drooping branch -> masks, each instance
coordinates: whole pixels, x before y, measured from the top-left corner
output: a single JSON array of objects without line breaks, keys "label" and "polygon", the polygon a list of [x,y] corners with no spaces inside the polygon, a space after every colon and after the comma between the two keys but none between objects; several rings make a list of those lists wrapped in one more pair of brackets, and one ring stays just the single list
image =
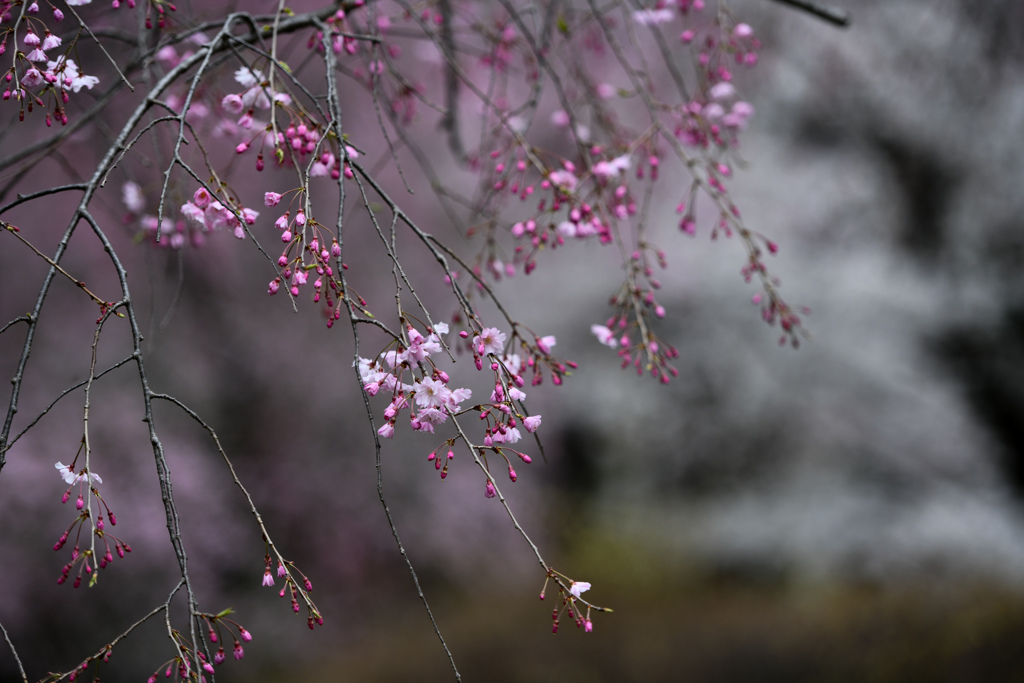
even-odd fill
[{"label": "drooping branch", "polygon": [[775,2],[786,5],[795,9],[806,12],[812,15],[836,26],[843,28],[849,27],[851,23],[851,17],[849,13],[843,10],[813,2],[810,0],[772,0]]}]

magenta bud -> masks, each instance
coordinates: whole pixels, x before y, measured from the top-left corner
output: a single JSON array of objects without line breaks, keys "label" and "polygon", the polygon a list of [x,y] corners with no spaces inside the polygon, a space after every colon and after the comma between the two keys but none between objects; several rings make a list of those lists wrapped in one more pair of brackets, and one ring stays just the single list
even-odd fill
[{"label": "magenta bud", "polygon": [[65,503],[69,500],[70,496],[70,488],[63,493],[61,503]]},{"label": "magenta bud", "polygon": [[83,498],[80,494],[76,502],[76,508],[81,511],[84,507],[84,500]]},{"label": "magenta bud", "polygon": [[109,518],[110,522],[112,526],[116,526],[117,521],[115,516],[113,512],[108,510]]},{"label": "magenta bud", "polygon": [[464,330],[459,332],[459,336],[464,339],[468,338],[469,335],[467,331]]}]

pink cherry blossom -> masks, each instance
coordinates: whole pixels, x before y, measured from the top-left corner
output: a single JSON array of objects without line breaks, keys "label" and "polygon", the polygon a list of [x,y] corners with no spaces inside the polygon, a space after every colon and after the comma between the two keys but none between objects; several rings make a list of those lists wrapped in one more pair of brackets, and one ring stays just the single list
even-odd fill
[{"label": "pink cherry blossom", "polygon": [[574,191],[577,185],[578,181],[577,177],[571,172],[567,170],[556,170],[558,171],[551,172],[548,177],[550,182],[571,192]]},{"label": "pink cherry blossom", "polygon": [[531,433],[535,432],[541,425],[542,417],[541,415],[533,415],[527,417],[523,420],[523,424],[527,431]]},{"label": "pink cherry blossom", "polygon": [[451,390],[440,381],[429,378],[425,378],[415,384],[415,401],[417,405],[424,408],[431,407],[439,408],[445,404],[451,397]]},{"label": "pink cherry blossom", "polygon": [[570,593],[576,598],[580,598],[582,592],[584,592],[590,589],[592,585],[588,582],[579,582],[573,581],[570,587]]},{"label": "pink cherry blossom", "polygon": [[59,37],[53,35],[48,31],[47,31],[41,46],[42,50],[49,50],[60,46],[62,41]]},{"label": "pink cherry blossom", "polygon": [[200,208],[205,209],[212,200],[210,193],[203,187],[198,188],[193,195],[193,203]]},{"label": "pink cherry blossom", "polygon": [[237,94],[232,93],[227,95],[222,99],[221,104],[222,108],[227,112],[236,115],[241,114],[245,107],[241,97]]},{"label": "pink cherry blossom", "polygon": [[141,214],[145,207],[145,201],[144,196],[140,187],[136,182],[128,181],[122,186],[122,200],[129,211],[135,214]]},{"label": "pink cherry blossom", "polygon": [[477,352],[481,355],[493,354],[498,355],[503,351],[506,339],[506,335],[496,328],[484,328],[479,335],[473,337],[473,345]]},{"label": "pink cherry blossom", "polygon": [[593,171],[595,175],[605,178],[622,174],[630,168],[631,164],[631,160],[628,154],[608,161],[603,160],[594,165]]},{"label": "pink cherry blossom", "polygon": [[591,331],[598,339],[601,343],[614,349],[619,344],[615,338],[615,333],[605,326],[596,324],[591,326]]},{"label": "pink cherry blossom", "polygon": [[28,87],[33,87],[42,83],[45,80],[39,70],[33,67],[27,70],[21,78],[21,84]]},{"label": "pink cherry blossom", "polygon": [[60,462],[56,462],[55,467],[68,485],[83,482],[88,482],[102,483],[101,476],[91,472],[86,473],[84,469],[80,473],[76,473],[69,467]]},{"label": "pink cherry blossom", "polygon": [[636,23],[646,26],[651,26],[672,21],[674,17],[674,15],[671,9],[645,9],[633,11],[633,18]]}]

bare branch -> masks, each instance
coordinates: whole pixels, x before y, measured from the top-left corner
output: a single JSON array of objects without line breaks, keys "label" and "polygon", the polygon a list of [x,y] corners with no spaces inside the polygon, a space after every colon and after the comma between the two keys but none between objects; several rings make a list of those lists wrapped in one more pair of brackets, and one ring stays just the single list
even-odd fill
[{"label": "bare branch", "polygon": [[807,0],[773,0],[773,1],[808,13],[834,25],[843,28],[849,27],[851,23],[851,17],[849,13],[843,10],[824,5]]}]

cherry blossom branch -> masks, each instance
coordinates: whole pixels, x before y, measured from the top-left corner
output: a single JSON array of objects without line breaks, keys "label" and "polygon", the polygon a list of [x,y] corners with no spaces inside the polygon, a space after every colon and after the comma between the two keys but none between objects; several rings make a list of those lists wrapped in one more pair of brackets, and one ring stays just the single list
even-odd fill
[{"label": "cherry blossom branch", "polygon": [[167,401],[177,406],[205,430],[212,440],[216,449],[224,461],[234,482],[245,498],[267,548],[272,551],[279,564],[292,579],[294,588],[302,597],[309,611],[311,619],[322,620],[322,614],[312,600],[303,584],[291,576],[291,563],[284,558],[273,541],[253,500],[251,495],[242,483],[235,470],[214,429],[209,425],[194,411],[177,398],[166,394],[153,394],[152,398]]},{"label": "cherry blossom branch", "polygon": [[114,58],[109,53],[103,44],[92,31],[88,25],[83,21],[75,9],[73,4],[67,2],[67,7],[79,22],[80,28],[86,31],[102,52],[114,69],[125,85],[134,92],[134,87],[122,71]]},{"label": "cherry blossom branch", "polygon": [[[435,619],[412,562],[403,545],[384,493],[381,454],[381,444],[375,427],[373,413],[365,390],[361,390],[364,406],[374,442],[377,493],[391,532],[399,552],[409,571],[418,597],[422,603],[434,630],[453,670],[456,681],[461,681],[461,677],[451,652]],[[327,104],[330,114],[328,129],[334,128],[339,140],[343,140],[341,108],[335,77],[335,63],[333,50],[325,49],[325,58],[327,89]],[[354,345],[354,371],[359,382],[358,366],[360,338],[358,324],[372,323],[382,328],[394,338],[394,334],[378,321],[359,318],[355,313],[355,303],[347,299],[349,289],[342,265],[343,251],[336,258],[343,291],[347,301],[346,308],[350,323]],[[339,207],[336,219],[336,233],[340,248],[344,249],[343,234],[343,219],[346,195],[344,176],[340,176],[337,181],[339,197]],[[329,35],[326,25],[319,21],[319,27],[325,37]],[[343,155],[348,156],[343,145],[339,145]],[[360,190],[365,202],[365,194],[360,185]]]},{"label": "cherry blossom branch", "polygon": [[113,648],[122,640],[126,638],[151,618],[161,613],[169,615],[170,605],[174,596],[183,585],[183,580],[179,580],[178,584],[169,594],[167,600],[139,619],[108,643],[102,647],[93,655],[86,657],[82,664],[67,672],[51,674],[39,683],[57,683],[66,678],[70,680],[73,676],[77,677],[83,675],[88,666],[93,662],[108,661]]},{"label": "cherry blossom branch", "polygon": [[[437,624],[411,560],[401,540],[386,498],[384,494],[381,454],[382,448],[375,424],[374,416],[367,392],[363,388],[361,392],[368,421],[374,442],[375,464],[377,479],[376,485],[378,496],[390,529],[399,551],[410,573],[418,596],[425,608],[435,633],[439,640],[453,670],[456,681],[461,681],[461,676],[455,663],[454,658]],[[362,386],[358,368],[360,353],[357,321],[349,306],[349,316],[353,334],[354,348],[353,364],[358,384]]]},{"label": "cherry blossom branch", "polygon": [[5,221],[0,220],[0,226],[15,237],[58,272],[63,275],[84,292],[96,303],[102,307],[108,307],[110,304],[93,293],[84,283],[73,276],[51,259],[40,251],[30,242],[21,235],[20,229]]},{"label": "cherry blossom branch", "polygon": [[[571,592],[571,586],[565,584],[560,577],[564,576],[550,567],[541,554],[539,548],[521,525],[510,507],[495,478],[491,473],[486,463],[480,457],[486,452],[487,447],[473,444],[457,419],[453,414],[452,421],[460,437],[466,446],[478,467],[484,474],[513,525],[532,550],[546,576],[553,578],[564,592]],[[613,612],[612,608],[597,606],[577,596],[575,598],[591,609],[601,612]],[[496,452],[495,447],[490,448]]]},{"label": "cherry blossom branch", "polygon": [[849,13],[839,9],[806,0],[773,0],[776,2],[808,13],[835,25],[842,28],[848,27],[852,21]]},{"label": "cherry blossom branch", "polygon": [[0,622],[0,630],[3,634],[3,636],[16,663],[24,683],[29,683],[26,673],[16,648],[11,640],[5,627]]},{"label": "cherry blossom branch", "polygon": [[[87,384],[92,379],[100,379],[110,372],[134,360],[133,356],[128,356],[97,374],[93,375],[70,386],[65,389],[27,424],[22,430],[11,439],[0,453],[0,460],[2,460],[5,453],[23,436],[29,431],[44,417],[52,410],[61,399]],[[27,321],[27,317],[19,320],[23,320]]]},{"label": "cherry blossom branch", "polygon": [[3,207],[0,207],[0,215],[19,205],[39,198],[63,192],[76,190],[80,191],[85,190],[86,185],[82,183],[73,183],[54,187],[27,194],[19,193],[16,198]]}]

